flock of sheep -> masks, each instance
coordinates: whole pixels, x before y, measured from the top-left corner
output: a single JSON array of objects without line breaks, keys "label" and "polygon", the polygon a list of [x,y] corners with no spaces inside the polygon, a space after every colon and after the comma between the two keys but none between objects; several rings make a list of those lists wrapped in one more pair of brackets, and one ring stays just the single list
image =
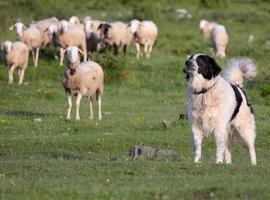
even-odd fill
[{"label": "flock of sheep", "polygon": [[[99,119],[102,119],[101,110],[101,98],[104,86],[104,74],[101,66],[97,63],[91,60],[93,52],[106,48],[112,49],[116,55],[121,48],[125,54],[127,46],[135,43],[136,49],[136,56],[138,60],[141,54],[140,46],[143,46],[147,58],[149,58],[158,34],[158,29],[154,22],[148,21],[131,20],[128,24],[119,21],[110,23],[98,20],[94,20],[87,16],[80,21],[77,16],[73,16],[68,20],[59,20],[54,17],[38,21],[34,21],[27,26],[20,22],[16,23],[10,27],[10,30],[15,29],[16,35],[16,42],[7,41],[3,42],[2,48],[4,55],[4,61],[8,69],[8,82],[13,84],[13,72],[18,66],[19,84],[23,83],[24,74],[28,64],[29,52],[33,53],[32,54],[34,66],[38,67],[39,49],[51,46],[59,49],[60,53],[60,65],[62,66],[64,62],[64,56],[66,55],[67,63],[62,81],[63,86],[68,96],[68,101],[69,105],[66,119],[70,119],[70,114],[72,106],[72,96],[77,96],[76,105],[76,120],[80,119],[79,113],[80,101],[84,96],[89,98],[90,118],[93,118],[92,97],[96,92],[96,98],[98,102],[99,114]],[[228,41],[228,35],[224,26],[216,23],[200,20],[200,29],[205,37],[210,37],[215,55],[224,58],[226,48]],[[84,62],[80,62],[80,54],[82,54]]]}]

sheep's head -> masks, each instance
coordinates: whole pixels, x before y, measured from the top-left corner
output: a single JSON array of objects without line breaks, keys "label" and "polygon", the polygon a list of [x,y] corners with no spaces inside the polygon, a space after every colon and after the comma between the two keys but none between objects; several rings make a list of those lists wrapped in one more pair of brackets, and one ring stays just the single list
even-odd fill
[{"label": "sheep's head", "polygon": [[85,32],[87,36],[88,35],[94,31],[92,28],[92,20],[88,19],[84,19],[83,21],[84,29]]},{"label": "sheep's head", "polygon": [[129,23],[128,27],[130,27],[130,30],[132,34],[136,34],[135,33],[137,30],[139,26],[140,22],[139,20],[135,19],[133,20]]},{"label": "sheep's head", "polygon": [[70,23],[69,22],[65,20],[61,20],[59,24],[59,28],[58,28],[61,32],[62,33],[66,32],[69,28],[70,27]]},{"label": "sheep's head", "polygon": [[199,26],[201,31],[206,38],[210,36],[210,34],[212,27],[212,23],[207,21],[208,20],[200,20],[200,22]]},{"label": "sheep's head", "polygon": [[91,21],[92,18],[90,16],[86,16],[82,19],[81,23],[85,24],[85,22],[90,21]]},{"label": "sheep's head", "polygon": [[85,54],[77,47],[75,46],[71,46],[66,49],[65,50],[67,60],[69,64],[75,64],[80,62],[80,57],[79,53],[83,54],[81,55]]},{"label": "sheep's head", "polygon": [[9,53],[11,50],[12,46],[12,42],[10,41],[6,41],[2,44],[1,49],[2,50],[6,53]]},{"label": "sheep's head", "polygon": [[56,32],[57,34],[58,28],[56,25],[52,24],[51,24],[46,31],[49,37],[52,38],[53,38],[53,36]]},{"label": "sheep's head", "polygon": [[109,36],[109,29],[113,28],[112,27],[110,24],[106,23],[103,23],[98,26],[98,30],[100,30],[100,37],[104,39],[108,38]]},{"label": "sheep's head", "polygon": [[[20,22],[18,22],[14,24],[14,28],[15,28],[16,35],[20,36],[24,33],[23,32],[26,28],[24,24]],[[13,27],[10,28],[13,29]]]},{"label": "sheep's head", "polygon": [[80,21],[78,17],[77,16],[73,16],[69,18],[69,23],[76,25],[79,25],[80,23]]}]

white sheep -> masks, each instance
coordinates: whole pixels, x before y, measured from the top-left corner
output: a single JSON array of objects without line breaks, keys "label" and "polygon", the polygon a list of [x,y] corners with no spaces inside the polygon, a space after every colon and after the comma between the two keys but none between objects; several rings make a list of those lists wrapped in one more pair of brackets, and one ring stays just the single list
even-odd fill
[{"label": "white sheep", "polygon": [[75,46],[71,46],[66,49],[67,64],[62,81],[63,86],[65,90],[68,95],[68,102],[67,119],[70,119],[70,117],[72,106],[72,96],[77,96],[76,103],[76,120],[80,120],[79,110],[80,104],[82,97],[88,97],[89,103],[90,115],[90,119],[93,119],[93,112],[92,103],[93,95],[96,94],[96,98],[98,102],[98,107],[99,111],[98,116],[100,121],[102,119],[101,108],[101,97],[103,93],[104,85],[104,74],[102,69],[100,65],[93,61],[89,61],[80,63],[80,58],[79,53],[83,53],[79,48]]},{"label": "white sheep", "polygon": [[13,83],[13,74],[14,70],[18,67],[19,82],[19,84],[22,84],[24,77],[25,71],[28,65],[29,51],[29,50],[26,44],[22,42],[18,41],[17,41],[13,43],[10,41],[5,41],[2,45],[1,49],[3,50],[4,56],[4,61],[8,69],[8,83],[11,84]]},{"label": "white sheep", "polygon": [[32,21],[30,25],[34,25],[41,31],[42,35],[42,46],[45,47],[46,47],[53,44],[52,37],[51,39],[47,33],[49,26],[54,25],[54,26],[58,26],[59,22],[59,21],[56,17],[52,17],[50,18],[44,19],[37,21]]},{"label": "white sheep", "polygon": [[140,56],[140,45],[143,45],[144,47],[144,51],[146,55],[147,58],[149,58],[152,51],[152,48],[156,40],[158,33],[158,29],[154,22],[150,21],[141,21],[134,19],[136,20],[132,20],[129,25],[130,29],[130,32],[134,35],[134,39],[136,44],[136,52],[137,50],[136,56],[138,60]]},{"label": "white sheep", "polygon": [[24,42],[28,47],[31,52],[32,50],[33,62],[35,67],[37,67],[38,66],[39,50],[42,45],[42,34],[40,30],[34,25],[29,26],[31,27],[26,27],[23,23],[19,22],[18,22],[9,28],[12,30],[15,28],[17,39],[18,40]]},{"label": "white sheep", "polygon": [[86,38],[84,30],[79,26],[71,24],[65,20],[63,20],[59,23],[59,27],[57,27],[53,25],[48,28],[48,36],[49,34],[51,38],[52,37],[56,44],[60,46],[60,63],[61,67],[63,65],[64,57],[64,49],[65,49],[70,46],[76,46],[80,48],[84,53],[84,61],[88,60],[87,59],[87,55]]},{"label": "white sheep", "polygon": [[133,35],[129,30],[126,23],[121,22],[115,22],[111,23],[103,23],[97,28],[100,29],[101,37],[102,41],[106,44],[104,45],[108,45],[114,48],[114,53],[117,54],[119,49],[119,48],[123,47],[123,50],[125,54],[126,52],[126,47],[132,43],[133,41]]},{"label": "white sheep", "polygon": [[224,26],[222,25],[216,24],[218,25],[214,25],[212,30],[211,33],[211,39],[215,55],[221,58],[225,58],[226,56],[226,48],[229,41],[229,37]]},{"label": "white sheep", "polygon": [[210,36],[210,37],[215,55],[220,57],[221,58],[225,58],[226,56],[226,48],[228,44],[229,40],[229,37],[227,32],[225,26],[222,25],[214,22],[209,22],[206,20],[201,20],[200,23],[200,29],[203,34],[204,37],[207,38]]}]

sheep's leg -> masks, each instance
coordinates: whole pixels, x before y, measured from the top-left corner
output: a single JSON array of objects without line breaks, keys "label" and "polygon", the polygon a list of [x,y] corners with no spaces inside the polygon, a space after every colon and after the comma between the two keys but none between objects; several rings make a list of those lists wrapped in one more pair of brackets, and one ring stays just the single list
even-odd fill
[{"label": "sheep's leg", "polygon": [[11,84],[13,83],[13,74],[15,69],[15,65],[14,64],[10,66],[8,71],[9,75],[9,78],[8,83]]},{"label": "sheep's leg", "polygon": [[32,56],[33,64],[35,64],[35,51],[36,50],[32,49]]},{"label": "sheep's leg", "polygon": [[127,45],[125,45],[124,44],[123,49],[124,54],[126,54],[127,49]]},{"label": "sheep's leg", "polygon": [[88,97],[89,103],[90,117],[90,119],[93,119],[93,105],[92,104],[93,100],[91,96]]},{"label": "sheep's leg", "polygon": [[118,49],[119,47],[115,44],[113,44],[114,51],[114,55],[117,55],[118,53]]},{"label": "sheep's leg", "polygon": [[80,93],[77,95],[76,106],[76,116],[75,120],[80,120],[79,110],[80,106],[81,98],[82,100],[82,96]]},{"label": "sheep's leg", "polygon": [[100,121],[101,119],[102,121],[101,105],[102,104],[101,99],[101,95],[99,92],[98,97],[98,109],[99,109],[98,113],[99,117],[98,115]]},{"label": "sheep's leg", "polygon": [[150,57],[152,50],[152,45],[149,45],[147,58],[151,58]]},{"label": "sheep's leg", "polygon": [[60,66],[63,66],[64,56],[64,50],[61,46],[60,51]]},{"label": "sheep's leg", "polygon": [[146,55],[147,58],[149,58],[148,55],[148,46],[147,42],[144,46],[144,51]]},{"label": "sheep's leg", "polygon": [[36,53],[35,58],[34,67],[37,67],[38,65],[39,52],[39,48],[40,47],[36,48]]},{"label": "sheep's leg", "polygon": [[19,84],[22,84],[24,78],[25,68],[21,67],[23,68],[19,68],[18,72],[19,76]]},{"label": "sheep's leg", "polygon": [[70,118],[71,111],[72,107],[72,96],[70,95],[68,95],[68,106],[67,115],[66,119],[69,120]]},{"label": "sheep's leg", "polygon": [[84,53],[84,62],[88,61],[87,60],[87,49],[85,45],[84,47],[83,45],[82,50]]},{"label": "sheep's leg", "polygon": [[140,55],[140,44],[138,43],[136,43],[136,58],[139,59]]}]

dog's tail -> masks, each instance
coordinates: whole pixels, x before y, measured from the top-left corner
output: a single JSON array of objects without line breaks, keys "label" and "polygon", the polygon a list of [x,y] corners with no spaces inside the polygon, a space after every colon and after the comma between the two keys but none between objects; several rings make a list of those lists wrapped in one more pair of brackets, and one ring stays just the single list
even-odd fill
[{"label": "dog's tail", "polygon": [[237,85],[240,87],[243,87],[243,84],[245,80],[249,80],[253,79],[256,75],[257,73],[256,66],[252,60],[248,58],[242,58],[238,59],[232,59],[229,61],[227,69],[224,70],[224,72],[223,76],[229,83]]}]

